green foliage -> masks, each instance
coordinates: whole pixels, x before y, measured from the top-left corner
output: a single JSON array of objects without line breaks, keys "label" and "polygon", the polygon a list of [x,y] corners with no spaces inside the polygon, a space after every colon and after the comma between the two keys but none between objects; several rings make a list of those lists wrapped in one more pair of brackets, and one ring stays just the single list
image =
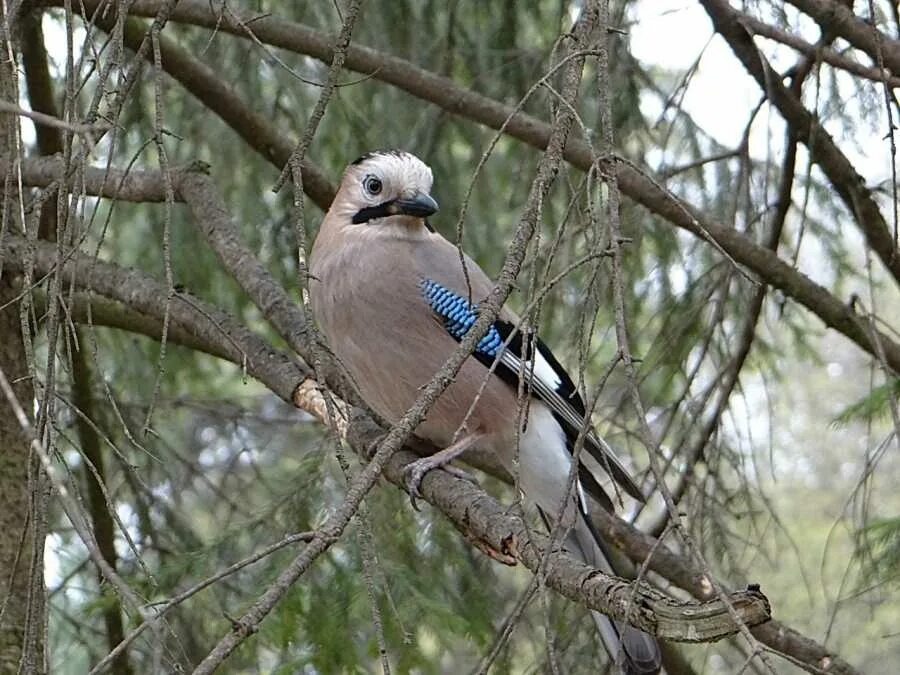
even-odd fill
[{"label": "green foliage", "polygon": [[875,519],[859,533],[860,544],[857,554],[862,560],[864,578],[871,582],[879,582],[891,584],[897,584],[900,568],[900,517]]},{"label": "green foliage", "polygon": [[[872,651],[871,642],[897,617],[896,595],[872,607],[840,596],[844,576],[894,582],[900,559],[900,522],[896,497],[881,491],[849,535],[840,527],[866,464],[869,439],[889,434],[891,402],[900,396],[900,379],[868,388],[868,365],[829,338],[804,309],[774,292],[766,296],[748,361],[711,437],[699,437],[738,349],[741,329],[760,285],[711,246],[625,199],[619,213],[626,242],[622,274],[630,343],[650,426],[674,485],[688,464],[687,450],[702,441],[703,453],[684,503],[696,542],[717,576],[733,586],[760,581],[781,616],[818,638],[830,627],[824,617],[841,608],[831,645],[873,669],[899,660],[896,641]],[[348,483],[321,428],[222,361],[170,344],[162,361],[159,341],[99,326],[86,329],[97,425],[106,437],[106,484],[133,548],[117,533],[121,575],[147,602],[161,602],[292,532],[312,530],[342,502]],[[531,576],[488,561],[431,509],[415,514],[400,491],[381,485],[366,500],[367,513],[302,578],[226,665],[227,673],[365,673],[379,670],[378,638],[363,570],[371,575],[388,655],[395,673],[468,673],[485,657]],[[454,242],[460,227],[463,247],[491,274],[496,274],[530,188],[539,153],[510,137],[500,138],[473,185],[473,171],[497,134],[372,78],[345,71],[308,153],[335,182],[346,162],[375,147],[400,147],[414,151],[432,166],[440,211],[433,225]],[[690,203],[757,242],[768,235],[781,158],[752,153],[700,165],[699,160],[735,149],[681,109],[675,95],[688,74],[660,59],[644,64],[632,54],[630,35],[615,32],[612,55],[612,113],[617,149]],[[399,1],[366,3],[353,41],[399,57],[504,103],[515,104],[548,69],[559,34],[570,27],[572,2]],[[158,84],[169,165],[207,161],[245,242],[298,302],[296,226],[290,187],[271,193],[280,172],[179,85],[145,65],[118,125],[115,149],[104,140],[96,163],[159,169],[154,136],[155,88]],[[589,252],[609,248],[605,187],[566,165],[544,206],[542,225],[509,304],[530,316],[585,392],[592,393],[618,356],[611,263],[604,255],[571,270],[536,304],[533,292]],[[174,284],[219,307],[280,348],[282,341],[219,263],[184,207],[103,202],[87,201],[83,249],[163,279],[170,268]],[[279,58],[307,81],[322,83],[328,68],[317,61],[219,32],[170,24],[163,32],[207,65],[292,142],[299,139],[322,88],[302,82],[273,58]],[[185,601],[169,614],[158,638],[137,640],[129,653],[136,672],[149,672],[159,658],[171,671],[196,665],[304,546],[297,543],[258,561]],[[868,283],[847,209],[817,170],[807,172],[802,155],[779,253],[788,262],[800,246],[797,266],[844,299]],[[51,652],[56,672],[84,672],[106,653],[101,611],[110,601],[62,515],[53,513],[51,553],[57,567],[50,586],[68,577],[67,588],[51,595]],[[543,591],[529,605],[490,673],[550,672],[585,673],[602,669],[602,652],[586,612]],[[621,366],[604,383],[594,421],[641,469],[649,464]],[[342,3],[253,1],[248,7],[335,33]],[[849,142],[868,122],[843,105],[842,84],[824,77],[820,109]],[[738,647],[685,648],[698,672],[738,672],[745,658]],[[84,491],[84,461],[76,451],[75,412],[60,403],[59,444],[77,490]],[[596,144],[600,132],[594,64],[586,68],[579,113]],[[656,2],[612,2],[616,26],[636,29]],[[523,109],[545,121],[558,101],[541,87]],[[852,98],[856,106],[878,108],[878,91],[865,84]],[[850,571],[822,560],[830,549],[845,564],[856,542],[863,551]],[[322,214],[307,201],[303,227],[310,243]],[[377,560],[366,568],[359,532],[370,532]],[[74,105],[83,112],[98,82],[89,76]],[[777,2],[751,4],[787,25]],[[882,457],[884,476],[898,476],[892,449]],[[489,490],[513,504],[513,490],[487,480]],[[62,374],[61,397],[70,398],[69,371]],[[838,382],[826,373],[830,363],[844,368]],[[656,520],[652,502],[638,524]],[[888,308],[898,304],[875,280]],[[777,145],[781,129],[768,130],[768,143]]]},{"label": "green foliage", "polygon": [[874,419],[881,420],[886,420],[890,417],[892,406],[896,407],[898,398],[900,398],[900,378],[893,378],[882,384],[873,387],[865,396],[843,409],[833,421],[833,425],[844,426],[854,422],[867,422]]}]

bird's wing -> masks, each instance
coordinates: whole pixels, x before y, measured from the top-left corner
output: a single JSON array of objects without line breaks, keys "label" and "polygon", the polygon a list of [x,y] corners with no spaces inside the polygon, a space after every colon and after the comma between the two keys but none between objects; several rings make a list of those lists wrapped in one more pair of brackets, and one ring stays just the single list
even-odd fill
[{"label": "bird's wing", "polygon": [[[585,406],[572,380],[547,346],[535,335],[523,335],[514,323],[504,318],[498,318],[479,341],[473,353],[475,357],[515,388],[521,375],[532,393],[548,406],[565,431],[571,448],[584,424]],[[477,319],[478,307],[459,292],[433,279],[426,277],[419,282],[423,298],[451,336],[458,341],[462,339]],[[643,501],[644,497],[628,471],[605,441],[598,437],[589,426],[585,438],[585,448],[608,474],[631,496]],[[584,472],[580,472],[585,486],[592,494],[603,489]]]}]

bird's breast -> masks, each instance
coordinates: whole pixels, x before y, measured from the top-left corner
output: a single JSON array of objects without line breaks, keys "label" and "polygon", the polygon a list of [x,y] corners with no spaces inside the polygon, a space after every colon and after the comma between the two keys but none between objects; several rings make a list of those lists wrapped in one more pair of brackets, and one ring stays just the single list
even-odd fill
[{"label": "bird's breast", "polygon": [[[310,290],[314,314],[331,348],[348,372],[363,399],[378,413],[394,423],[400,419],[459,344],[447,332],[428,304],[422,282],[426,273],[415,264],[415,254],[402,245],[358,248],[351,256],[345,248],[343,255],[312,260]],[[474,358],[468,358],[452,383],[434,405],[416,433],[440,446],[449,445],[458,431],[479,430],[498,436],[511,437],[515,419],[516,393]]]}]

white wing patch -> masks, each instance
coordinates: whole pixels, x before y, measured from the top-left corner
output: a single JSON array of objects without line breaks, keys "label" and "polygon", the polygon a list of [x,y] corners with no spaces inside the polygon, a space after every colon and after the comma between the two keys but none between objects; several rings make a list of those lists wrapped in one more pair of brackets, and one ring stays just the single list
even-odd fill
[{"label": "white wing patch", "polygon": [[[534,376],[538,378],[556,390],[562,382],[555,370],[539,351],[536,350],[536,357],[533,368]],[[527,372],[531,367],[530,362],[525,362],[525,368]]]},{"label": "white wing patch", "polygon": [[[536,401],[531,407],[528,426],[520,441],[519,456],[520,486],[527,496],[547,513],[555,515],[562,504],[562,499],[569,487],[569,474],[571,467],[571,455],[566,449],[565,435],[562,428],[546,405]],[[576,497],[582,508],[587,508],[587,502],[580,482],[576,477],[575,484]]]},{"label": "white wing patch", "polygon": [[526,379],[536,388],[540,385],[552,391],[556,392],[562,381],[560,377],[555,370],[540,352],[536,352],[536,359],[533,365],[531,361],[523,361],[508,349],[504,348],[499,361],[514,371],[517,375],[521,372]]},{"label": "white wing patch", "polygon": [[[517,375],[522,373],[536,395],[572,429],[581,430],[585,420],[559,393],[557,388],[562,381],[552,367],[538,351],[537,356],[533,372],[528,361],[523,365],[522,360],[508,349],[503,349],[499,361]],[[605,441],[596,435],[593,429],[588,426],[585,440],[588,446],[593,446],[600,454],[596,456],[598,463],[604,466],[604,473],[612,475],[612,470],[616,471],[621,478],[618,482],[635,498],[642,499],[640,489],[632,479],[628,470]]]}]

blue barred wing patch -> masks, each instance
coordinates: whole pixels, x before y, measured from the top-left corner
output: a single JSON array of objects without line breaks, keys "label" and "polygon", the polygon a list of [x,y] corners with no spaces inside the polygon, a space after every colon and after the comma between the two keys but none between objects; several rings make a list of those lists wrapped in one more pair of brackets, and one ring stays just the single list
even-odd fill
[{"label": "blue barred wing patch", "polygon": [[[448,333],[456,339],[461,340],[476,321],[478,314],[478,308],[477,303],[469,303],[467,299],[431,279],[423,279],[420,283],[420,287],[423,297],[435,313],[443,319],[443,324]],[[500,334],[496,327],[492,325],[476,346],[474,353],[488,357],[492,360],[496,358],[503,342]]]},{"label": "blue barred wing patch", "polygon": [[[477,345],[473,354],[484,366],[495,369],[494,373],[516,391],[521,375],[531,392],[548,406],[565,433],[568,447],[571,452],[584,424],[585,406],[571,379],[549,349],[537,336],[530,332],[525,335],[509,322],[497,319]],[[420,288],[423,298],[441,320],[446,331],[458,341],[465,336],[478,317],[478,307],[459,294],[428,278],[420,280]],[[640,489],[607,443],[597,436],[590,427],[585,439],[585,448],[608,474],[632,496],[643,501],[643,496]],[[612,503],[590,471],[582,465],[581,480],[588,491],[611,509]]]}]

